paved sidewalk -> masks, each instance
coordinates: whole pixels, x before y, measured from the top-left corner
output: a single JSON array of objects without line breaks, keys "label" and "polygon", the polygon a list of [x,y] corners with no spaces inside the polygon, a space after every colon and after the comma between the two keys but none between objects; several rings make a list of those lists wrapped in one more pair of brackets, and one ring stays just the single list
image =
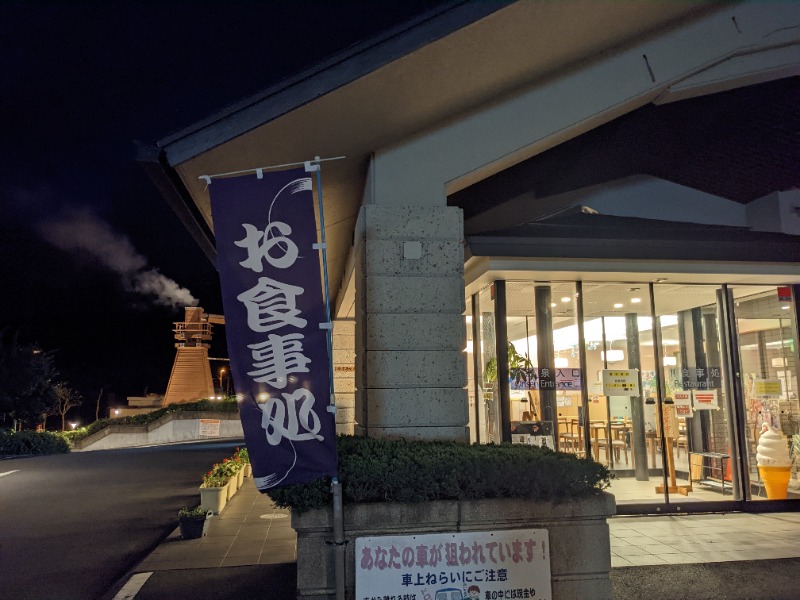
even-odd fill
[{"label": "paved sidewalk", "polygon": [[267,496],[258,492],[251,479],[246,479],[242,487],[226,505],[221,514],[212,517],[207,535],[197,540],[183,540],[177,528],[163,543],[136,568],[136,572],[182,569],[190,569],[290,563],[296,561],[296,535],[290,524],[290,511],[275,507]]},{"label": "paved sidewalk", "polygon": [[[697,515],[618,517],[610,518],[612,578],[617,600],[703,599],[732,598],[795,599],[795,574],[800,566],[800,512],[753,515],[740,513]],[[131,572],[131,576],[113,600],[171,600],[212,598],[216,600],[260,598],[290,599],[296,596],[296,535],[290,524],[289,511],[275,507],[269,498],[257,491],[250,479],[228,503],[222,513],[212,518],[207,536],[196,540],[181,540],[178,528]]]}]

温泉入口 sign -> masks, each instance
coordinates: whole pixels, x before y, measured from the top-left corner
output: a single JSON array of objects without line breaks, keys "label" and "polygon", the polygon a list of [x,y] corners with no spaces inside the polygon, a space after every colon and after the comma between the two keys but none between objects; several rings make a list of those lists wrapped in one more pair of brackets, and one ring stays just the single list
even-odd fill
[{"label": "\u6e29\u6cc9\u5165\u53e3 sign", "polygon": [[483,531],[404,536],[365,537],[356,539],[355,554],[355,570],[356,598],[413,598],[417,600],[441,600],[527,598],[538,600],[551,600],[550,562],[548,533],[546,529],[523,529],[518,530]]}]

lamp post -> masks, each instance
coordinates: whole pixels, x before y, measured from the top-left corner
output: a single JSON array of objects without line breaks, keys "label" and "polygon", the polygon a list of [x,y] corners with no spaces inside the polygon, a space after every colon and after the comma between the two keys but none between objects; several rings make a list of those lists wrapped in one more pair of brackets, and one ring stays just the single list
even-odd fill
[{"label": "lamp post", "polygon": [[219,376],[218,378],[219,382],[219,387],[221,393],[223,390],[222,382],[224,374],[226,373],[226,369],[223,367],[224,368],[220,368],[218,372]]}]

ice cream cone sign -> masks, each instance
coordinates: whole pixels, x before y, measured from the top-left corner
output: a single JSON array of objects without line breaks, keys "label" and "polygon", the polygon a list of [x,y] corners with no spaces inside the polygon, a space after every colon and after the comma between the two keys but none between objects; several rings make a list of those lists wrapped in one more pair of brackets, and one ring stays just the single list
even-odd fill
[{"label": "ice cream cone sign", "polygon": [[772,427],[765,422],[762,426],[758,444],[756,457],[759,473],[767,494],[768,499],[786,499],[789,480],[791,473],[791,462],[788,441],[782,432]]}]

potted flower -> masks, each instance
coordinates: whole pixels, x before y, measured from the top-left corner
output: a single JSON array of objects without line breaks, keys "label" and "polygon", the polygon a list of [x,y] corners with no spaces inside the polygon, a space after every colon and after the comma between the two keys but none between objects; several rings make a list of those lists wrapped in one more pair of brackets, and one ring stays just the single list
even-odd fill
[{"label": "potted flower", "polygon": [[244,465],[244,477],[252,477],[252,468],[249,457],[249,453],[247,448],[242,448],[237,450],[238,455]]},{"label": "potted flower", "polygon": [[196,539],[206,535],[210,518],[212,513],[201,506],[192,508],[184,507],[180,509],[178,513],[181,535],[182,539]]},{"label": "potted flower", "polygon": [[200,505],[205,510],[218,514],[222,511],[228,498],[228,478],[222,477],[214,474],[213,470],[204,475],[200,491],[201,500]]},{"label": "potted flower", "polygon": [[242,487],[243,482],[245,473],[244,472],[244,464],[239,456],[238,452],[232,457],[231,462],[233,463],[235,471],[235,475],[237,479],[237,489]]}]

